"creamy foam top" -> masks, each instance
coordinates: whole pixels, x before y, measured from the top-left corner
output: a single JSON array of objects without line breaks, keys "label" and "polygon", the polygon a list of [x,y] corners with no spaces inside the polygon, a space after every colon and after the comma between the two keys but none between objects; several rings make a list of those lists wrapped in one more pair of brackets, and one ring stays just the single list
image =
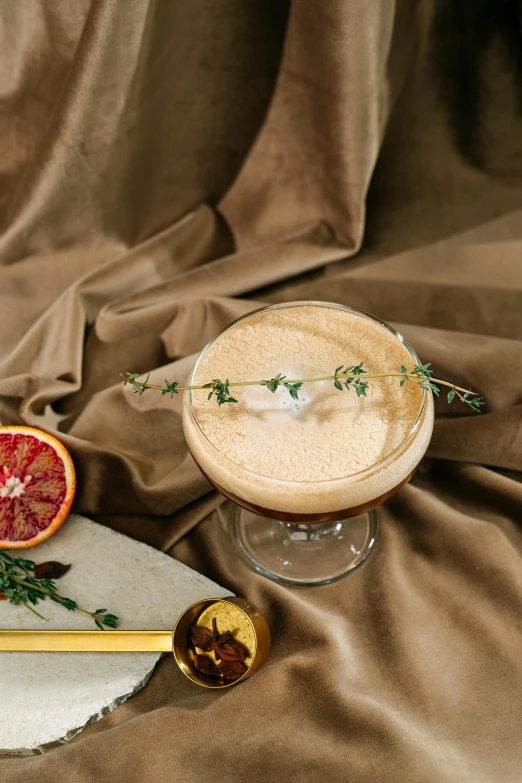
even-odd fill
[{"label": "creamy foam top", "polygon": [[[229,390],[239,403],[218,406],[214,398],[208,402],[205,392],[195,391],[192,395],[195,414],[201,428],[211,443],[235,463],[263,476],[290,481],[317,481],[347,477],[377,463],[398,447],[412,429],[420,408],[422,391],[416,384],[407,383],[400,387],[398,378],[370,379],[366,397],[357,398],[355,391],[335,390],[332,380],[304,385],[299,392],[300,400],[294,402],[286,389],[279,388],[274,395],[264,387],[239,387]],[[395,336],[379,324],[347,310],[303,305],[286,309],[266,310],[243,320],[220,336],[205,353],[195,375],[194,384],[202,384],[216,378],[238,381],[271,378],[280,371],[290,379],[331,375],[339,364],[352,365],[362,361],[367,372],[399,371],[401,365],[413,368],[411,355]]]}]

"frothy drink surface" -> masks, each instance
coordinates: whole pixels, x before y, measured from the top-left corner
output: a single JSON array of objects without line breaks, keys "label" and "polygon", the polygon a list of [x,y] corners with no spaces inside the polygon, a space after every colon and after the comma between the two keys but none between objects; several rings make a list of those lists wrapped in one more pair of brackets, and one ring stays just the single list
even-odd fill
[{"label": "frothy drink surface", "polygon": [[[370,379],[366,397],[357,398],[355,391],[336,391],[331,380],[304,385],[299,392],[299,401],[293,400],[286,389],[280,387],[274,395],[264,387],[238,387],[230,390],[239,403],[219,406],[203,392],[193,392],[194,411],[199,424],[209,441],[234,463],[264,477],[294,482],[310,482],[349,477],[377,463],[399,446],[411,430],[419,412],[422,393],[418,385],[407,382],[400,388],[398,378]],[[333,374],[336,366],[363,363],[367,372],[399,371],[401,365],[413,368],[412,356],[396,337],[377,323],[346,310],[304,305],[286,309],[267,310],[243,320],[220,336],[206,352],[198,367],[194,382],[199,385],[215,378],[228,378],[235,381],[273,378],[279,371],[290,380]]]}]

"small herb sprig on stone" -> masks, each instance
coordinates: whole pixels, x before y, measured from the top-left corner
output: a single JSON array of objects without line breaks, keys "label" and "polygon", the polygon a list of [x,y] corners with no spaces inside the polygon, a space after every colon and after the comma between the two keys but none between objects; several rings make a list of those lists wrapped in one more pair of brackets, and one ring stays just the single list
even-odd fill
[{"label": "small herb sprig on stone", "polygon": [[155,389],[161,391],[162,395],[169,394],[171,398],[180,391],[189,390],[208,390],[208,400],[214,396],[219,406],[225,403],[236,403],[238,400],[230,396],[230,388],[256,385],[266,387],[272,394],[280,387],[285,388],[293,399],[298,400],[300,390],[303,384],[325,381],[332,381],[335,388],[340,391],[353,389],[358,397],[366,396],[369,380],[391,377],[400,378],[399,386],[403,386],[407,382],[415,383],[425,390],[431,391],[438,397],[441,391],[441,386],[448,388],[447,399],[449,404],[456,398],[479,414],[485,403],[482,396],[449,382],[432,378],[431,363],[415,366],[409,371],[403,364],[397,372],[370,373],[365,370],[362,363],[348,366],[339,365],[332,374],[304,379],[289,379],[280,373],[271,379],[237,382],[216,380],[202,385],[182,386],[177,382],[165,381],[165,386],[148,384],[150,373],[144,382],[138,381],[139,373],[124,373],[119,376],[124,385],[131,384],[136,394],[141,394],[148,389]]},{"label": "small herb sprig on stone", "polygon": [[101,630],[105,630],[104,626],[111,628],[116,628],[118,623],[118,617],[112,614],[107,613],[107,609],[101,608],[92,612],[82,608],[73,600],[58,593],[54,581],[64,575],[71,567],[55,562],[36,564],[32,561],[21,557],[11,557],[4,549],[0,554],[0,600],[7,600],[15,606],[23,605],[41,619],[46,619],[32,607],[47,598],[61,605],[69,611],[79,611],[92,617],[95,623]]}]

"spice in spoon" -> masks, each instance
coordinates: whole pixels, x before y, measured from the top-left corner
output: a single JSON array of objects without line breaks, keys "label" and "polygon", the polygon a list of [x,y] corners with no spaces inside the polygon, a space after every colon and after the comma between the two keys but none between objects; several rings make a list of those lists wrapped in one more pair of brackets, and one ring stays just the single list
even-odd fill
[{"label": "spice in spoon", "polygon": [[190,626],[190,641],[194,646],[205,653],[214,653],[216,660],[216,664],[209,656],[196,653],[193,658],[194,666],[197,670],[209,676],[221,677],[226,680],[234,681],[240,678],[247,669],[245,662],[247,655],[247,651],[233,636],[229,629],[222,634],[218,633],[216,617],[212,621],[212,630],[202,626]]}]

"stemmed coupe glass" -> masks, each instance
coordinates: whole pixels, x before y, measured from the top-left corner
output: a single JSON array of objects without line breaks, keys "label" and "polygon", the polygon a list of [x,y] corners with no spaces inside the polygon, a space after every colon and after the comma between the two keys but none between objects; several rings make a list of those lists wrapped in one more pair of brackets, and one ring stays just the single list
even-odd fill
[{"label": "stemmed coupe glass", "polygon": [[[376,508],[409,481],[427,448],[433,428],[433,399],[430,391],[422,388],[417,414],[412,427],[402,442],[381,460],[363,470],[341,478],[305,482],[284,480],[252,471],[240,464],[214,445],[202,428],[194,403],[194,395],[202,392],[185,391],[183,403],[183,426],[189,448],[201,471],[220,493],[228,499],[219,512],[232,523],[232,531],[240,550],[255,570],[276,581],[293,585],[318,585],[335,581],[347,575],[364,562],[375,546],[378,527]],[[258,309],[236,320],[212,338],[199,355],[186,385],[193,386],[205,365],[205,358],[217,339],[226,337],[227,332],[242,322],[243,327],[248,325],[248,319],[261,313],[298,307],[337,308],[379,326],[402,345],[415,365],[420,365],[419,358],[404,337],[387,324],[369,314],[342,305],[320,302],[294,302]],[[288,509],[298,507],[300,497],[303,505],[298,512]]]}]

